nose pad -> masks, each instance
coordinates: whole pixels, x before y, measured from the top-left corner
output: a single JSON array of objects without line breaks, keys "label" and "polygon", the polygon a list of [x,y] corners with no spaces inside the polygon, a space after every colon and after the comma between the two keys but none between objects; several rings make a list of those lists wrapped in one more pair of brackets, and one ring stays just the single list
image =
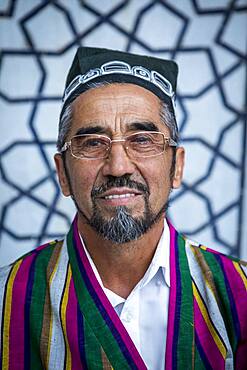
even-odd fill
[{"label": "nose pad", "polygon": [[131,159],[129,157],[126,149],[123,144],[123,140],[114,140],[114,141],[111,146],[108,157],[107,158],[104,163],[103,170],[103,175],[105,176],[109,176],[109,175],[117,177],[122,176],[128,174],[132,174],[135,170],[135,166]]}]

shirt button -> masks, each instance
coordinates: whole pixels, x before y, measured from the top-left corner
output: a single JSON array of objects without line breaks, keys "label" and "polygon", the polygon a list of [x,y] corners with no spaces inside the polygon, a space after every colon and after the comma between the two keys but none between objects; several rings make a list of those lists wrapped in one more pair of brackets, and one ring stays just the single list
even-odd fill
[{"label": "shirt button", "polygon": [[131,312],[128,312],[125,317],[124,320],[126,322],[130,322],[132,320],[133,316]]},{"label": "shirt button", "polygon": [[160,286],[162,284],[161,280],[157,280],[156,283],[157,286]]}]

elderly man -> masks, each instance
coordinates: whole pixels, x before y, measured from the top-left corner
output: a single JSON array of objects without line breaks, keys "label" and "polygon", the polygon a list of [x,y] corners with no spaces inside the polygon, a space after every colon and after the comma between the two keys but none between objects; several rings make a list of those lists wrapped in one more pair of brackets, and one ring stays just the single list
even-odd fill
[{"label": "elderly man", "polygon": [[178,134],[174,111],[177,65],[171,61],[109,50],[79,47],[68,75],[59,126],[58,149],[55,160],[59,180],[63,195],[72,197],[77,209],[77,214],[64,241],[55,241],[38,248],[1,271],[0,304],[2,308],[1,321],[1,364],[3,369],[165,369],[246,369],[247,325],[246,264],[194,243],[177,233],[165,217],[171,189],[180,187],[184,163],[184,149],[178,146]]}]

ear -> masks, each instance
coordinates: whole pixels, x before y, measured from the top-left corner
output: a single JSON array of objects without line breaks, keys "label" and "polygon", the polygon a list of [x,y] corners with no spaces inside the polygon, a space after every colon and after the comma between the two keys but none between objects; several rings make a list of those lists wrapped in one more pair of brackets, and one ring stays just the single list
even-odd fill
[{"label": "ear", "polygon": [[184,163],[185,157],[185,151],[183,147],[178,147],[176,150],[176,159],[174,175],[172,183],[172,187],[175,188],[179,188],[181,184],[183,176]]},{"label": "ear", "polygon": [[71,195],[70,188],[65,169],[64,165],[64,161],[61,154],[57,153],[54,155],[54,159],[59,182],[63,195],[67,197]]}]

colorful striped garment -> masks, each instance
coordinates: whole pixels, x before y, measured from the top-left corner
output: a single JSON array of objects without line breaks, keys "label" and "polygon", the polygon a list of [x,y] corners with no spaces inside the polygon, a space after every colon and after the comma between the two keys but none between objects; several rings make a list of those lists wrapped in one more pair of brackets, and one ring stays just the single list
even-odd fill
[{"label": "colorful striped garment", "polygon": [[[137,350],[115,311],[111,305],[96,278],[82,247],[77,228],[76,218],[64,242],[53,242],[39,247],[10,266],[0,270],[0,314],[1,332],[0,355],[1,369],[7,370],[50,369],[64,370],[95,369],[146,369],[146,365]],[[234,369],[243,370],[247,368],[247,293],[246,264],[201,246],[197,246],[179,234],[169,224],[171,239],[170,255],[171,281],[165,366],[166,370],[175,369]]]}]

